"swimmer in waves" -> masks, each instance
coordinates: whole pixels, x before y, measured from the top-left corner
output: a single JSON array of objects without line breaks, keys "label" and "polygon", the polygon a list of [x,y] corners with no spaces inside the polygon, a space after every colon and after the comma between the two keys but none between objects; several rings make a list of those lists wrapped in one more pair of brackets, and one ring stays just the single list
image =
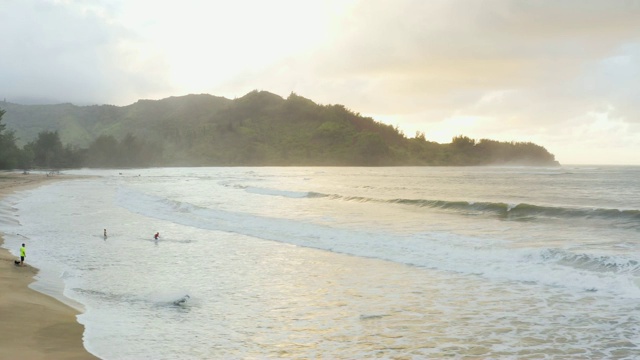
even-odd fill
[{"label": "swimmer in waves", "polygon": [[173,302],[174,305],[182,305],[186,303],[190,298],[190,297],[188,294]]}]

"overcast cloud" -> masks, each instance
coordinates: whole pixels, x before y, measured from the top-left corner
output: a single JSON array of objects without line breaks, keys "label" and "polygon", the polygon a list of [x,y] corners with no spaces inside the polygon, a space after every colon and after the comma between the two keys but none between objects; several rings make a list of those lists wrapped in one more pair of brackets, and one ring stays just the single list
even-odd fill
[{"label": "overcast cloud", "polygon": [[409,0],[325,1],[120,1],[64,1],[0,0],[0,31],[3,35],[0,62],[0,96],[14,102],[61,102],[127,105],[141,98],[158,98],[191,93],[206,93],[234,98],[254,89],[267,90],[285,97],[292,91],[320,103],[341,103],[353,110],[399,127],[409,136],[423,130],[429,139],[444,143],[460,133],[475,138],[537,142],[555,154],[561,163],[640,163],[640,1],[436,1]]}]

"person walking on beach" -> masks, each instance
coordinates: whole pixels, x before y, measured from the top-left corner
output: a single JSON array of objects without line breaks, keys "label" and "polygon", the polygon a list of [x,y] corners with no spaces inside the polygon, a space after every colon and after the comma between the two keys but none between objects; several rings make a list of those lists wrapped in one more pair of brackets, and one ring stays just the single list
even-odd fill
[{"label": "person walking on beach", "polygon": [[24,262],[26,255],[26,250],[25,245],[26,244],[22,243],[22,247],[20,249],[20,266],[24,266]]}]

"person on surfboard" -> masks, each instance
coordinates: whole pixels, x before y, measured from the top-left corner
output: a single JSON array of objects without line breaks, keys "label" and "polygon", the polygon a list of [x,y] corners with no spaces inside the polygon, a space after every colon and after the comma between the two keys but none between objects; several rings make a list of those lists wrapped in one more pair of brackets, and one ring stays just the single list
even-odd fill
[{"label": "person on surfboard", "polygon": [[154,235],[154,239],[157,240],[159,239],[159,232],[158,232]]}]

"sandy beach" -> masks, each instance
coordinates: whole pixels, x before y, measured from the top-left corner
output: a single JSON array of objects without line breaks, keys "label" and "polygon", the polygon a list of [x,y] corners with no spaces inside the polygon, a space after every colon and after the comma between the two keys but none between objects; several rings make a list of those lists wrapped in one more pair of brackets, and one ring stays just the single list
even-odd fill
[{"label": "sandy beach", "polygon": [[[2,320],[0,324],[0,359],[11,359],[15,358],[28,359],[97,359],[83,347],[83,337],[84,327],[75,320],[78,312],[74,309],[51,297],[28,288],[39,270],[29,265],[29,254],[27,245],[26,266],[21,267],[14,264],[15,257],[6,249],[0,247],[0,315]],[[0,172],[0,198],[15,191],[38,186],[49,181],[64,179],[64,174],[49,177],[44,174],[26,174]],[[0,235],[0,245],[4,241]]]}]

